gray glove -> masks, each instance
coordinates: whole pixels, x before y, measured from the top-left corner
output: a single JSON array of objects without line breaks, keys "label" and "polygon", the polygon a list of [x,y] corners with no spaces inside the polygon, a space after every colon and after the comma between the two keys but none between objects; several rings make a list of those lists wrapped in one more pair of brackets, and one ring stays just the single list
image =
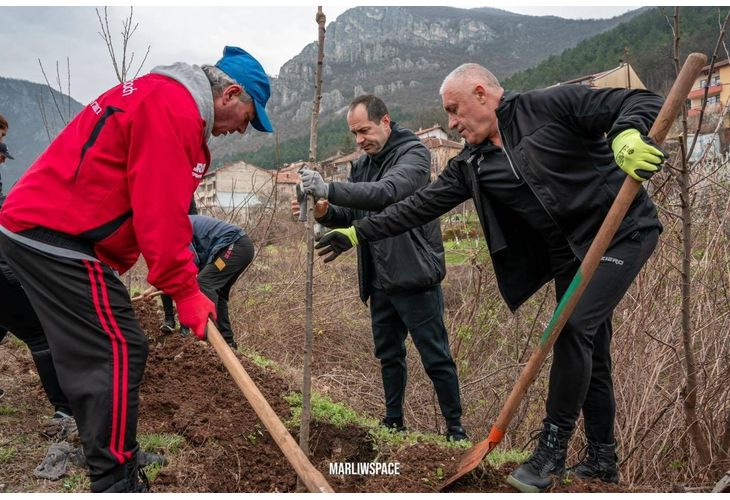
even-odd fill
[{"label": "gray glove", "polygon": [[325,182],[318,171],[307,169],[301,169],[299,172],[301,177],[303,189],[305,193],[313,195],[316,199],[328,199],[329,184]]}]

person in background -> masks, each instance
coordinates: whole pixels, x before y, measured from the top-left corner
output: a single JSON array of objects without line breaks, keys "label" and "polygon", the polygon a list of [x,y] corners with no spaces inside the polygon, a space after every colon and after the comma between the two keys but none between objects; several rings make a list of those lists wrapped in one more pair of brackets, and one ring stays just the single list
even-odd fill
[{"label": "person in background", "polygon": [[[403,235],[362,246],[358,250],[358,274],[361,298],[365,303],[369,298],[375,355],[380,361],[385,400],[385,414],[383,425],[404,431],[403,407],[407,382],[406,339],[409,332],[419,354],[423,366],[433,385],[446,426],[447,439],[460,441],[469,439],[461,423],[462,410],[457,371],[451,354],[444,319],[443,293],[440,284],[446,272],[439,221],[416,225]],[[315,206],[317,221],[327,227],[348,227],[354,221],[380,211],[426,186],[430,181],[431,164],[429,151],[416,135],[392,121],[384,102],[375,95],[364,95],[352,100],[347,115],[348,126],[358,145],[365,153],[353,164],[348,182],[325,182],[317,171],[301,170],[304,190],[322,201]],[[298,214],[299,207],[293,199],[294,212]]]}]

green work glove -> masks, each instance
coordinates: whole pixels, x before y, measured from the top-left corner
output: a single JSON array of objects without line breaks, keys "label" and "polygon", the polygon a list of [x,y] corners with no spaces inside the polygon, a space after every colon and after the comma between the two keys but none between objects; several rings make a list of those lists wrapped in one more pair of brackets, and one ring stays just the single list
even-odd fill
[{"label": "green work glove", "polygon": [[616,136],[612,143],[612,148],[617,165],[634,179],[640,182],[647,180],[655,173],[659,171],[665,158],[665,154],[649,137],[641,135],[639,131],[635,129],[626,129]]},{"label": "green work glove", "polygon": [[335,229],[326,233],[314,247],[322,250],[317,253],[321,256],[326,256],[324,260],[325,263],[332,261],[344,252],[359,244],[355,228],[352,226],[342,229]]}]

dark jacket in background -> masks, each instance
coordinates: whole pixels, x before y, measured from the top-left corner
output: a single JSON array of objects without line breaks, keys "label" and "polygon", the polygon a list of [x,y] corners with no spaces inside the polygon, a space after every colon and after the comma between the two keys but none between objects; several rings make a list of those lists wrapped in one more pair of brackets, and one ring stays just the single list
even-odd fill
[{"label": "dark jacket in background", "polygon": [[[609,142],[622,130],[635,127],[643,134],[647,134],[662,105],[663,99],[648,91],[615,89],[592,89],[578,85],[567,85],[522,94],[506,93],[496,111],[503,148],[511,164],[525,181],[566,238],[576,257],[583,258],[626,177],[614,161]],[[503,209],[481,192],[473,159],[479,153],[497,147],[487,140],[483,145],[468,146],[451,161],[435,182],[402,202],[391,206],[378,215],[354,222],[358,236],[369,243],[401,233],[409,228],[437,218],[469,198],[473,198],[491,255],[494,269],[502,296],[513,311],[552,278],[547,249],[541,237],[508,210]],[[654,205],[642,187],[617,231],[614,241],[622,239],[640,229],[650,227],[661,228]]]},{"label": "dark jacket in background", "polygon": [[200,269],[212,262],[214,257],[224,248],[234,243],[246,234],[244,230],[238,226],[212,217],[197,215],[191,215],[189,216],[193,229],[193,240],[191,246],[194,250],[196,263]]},{"label": "dark jacket in background", "polygon": [[[328,198],[331,204],[327,213],[317,221],[328,227],[350,227],[354,221],[379,212],[392,204],[404,199],[430,183],[430,153],[423,143],[410,131],[391,122],[392,131],[382,151],[373,156],[363,155],[354,162],[347,183],[334,182],[330,184]],[[358,272],[361,300],[366,301],[370,294],[372,284],[386,292],[395,292],[428,288],[442,282],[446,272],[439,220],[426,221],[400,235],[371,242],[358,246]]]}]

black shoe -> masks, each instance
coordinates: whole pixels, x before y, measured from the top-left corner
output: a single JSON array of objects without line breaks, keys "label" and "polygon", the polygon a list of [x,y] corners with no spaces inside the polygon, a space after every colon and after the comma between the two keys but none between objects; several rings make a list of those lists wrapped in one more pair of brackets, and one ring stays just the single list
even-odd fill
[{"label": "black shoe", "polygon": [[390,417],[386,416],[381,422],[381,425],[388,429],[392,429],[399,432],[405,432],[406,428],[403,423],[403,417]]},{"label": "black shoe", "polygon": [[618,459],[616,452],[616,443],[608,444],[593,443],[590,440],[586,446],[586,452],[582,460],[577,464],[569,469],[569,473],[573,474],[580,479],[598,479],[604,482],[618,484],[619,480]]},{"label": "black shoe", "polygon": [[139,454],[107,475],[91,480],[91,492],[116,493],[142,493],[151,491],[148,479],[139,463]]},{"label": "black shoe", "polygon": [[469,439],[467,434],[463,426],[459,425],[449,425],[447,429],[446,437],[448,441],[468,441]]},{"label": "black shoe", "polygon": [[521,492],[530,493],[540,493],[552,485],[555,476],[562,476],[565,472],[565,462],[567,451],[567,445],[571,435],[571,431],[562,431],[553,424],[545,423],[543,428],[540,432],[538,444],[535,450],[528,460],[512,472],[507,479],[507,482]]},{"label": "black shoe", "polygon": [[173,333],[175,330],[175,321],[173,320],[166,319],[160,329],[163,333]]},{"label": "black shoe", "polygon": [[183,336],[184,337],[189,335],[190,333],[190,329],[186,326],[181,326],[180,331],[181,336]]},{"label": "black shoe", "polygon": [[2,399],[5,393],[6,392],[2,389],[0,389],[0,399]]}]

